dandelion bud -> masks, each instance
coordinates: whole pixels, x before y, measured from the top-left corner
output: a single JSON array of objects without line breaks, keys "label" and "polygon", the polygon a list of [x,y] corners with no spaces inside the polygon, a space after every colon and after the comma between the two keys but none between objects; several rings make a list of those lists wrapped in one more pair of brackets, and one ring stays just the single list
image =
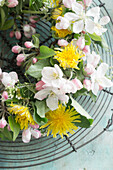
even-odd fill
[{"label": "dandelion bud", "polygon": [[20,47],[22,46],[16,45],[18,46],[13,46],[12,48],[12,52],[15,53],[20,53],[22,48]]},{"label": "dandelion bud", "polygon": [[4,128],[7,124],[7,122],[2,116],[2,119],[0,119],[0,128]]},{"label": "dandelion bud", "polygon": [[21,32],[20,31],[16,31],[15,34],[16,39],[19,39],[17,40],[21,39]]},{"label": "dandelion bud", "polygon": [[9,99],[8,98],[8,92],[6,91],[5,90],[2,94],[2,98],[5,100]]}]

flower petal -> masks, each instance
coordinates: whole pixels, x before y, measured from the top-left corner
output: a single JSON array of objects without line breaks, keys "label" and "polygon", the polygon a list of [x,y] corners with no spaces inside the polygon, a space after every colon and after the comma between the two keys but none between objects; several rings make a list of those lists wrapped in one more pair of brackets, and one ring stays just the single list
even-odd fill
[{"label": "flower petal", "polygon": [[66,18],[70,21],[74,21],[79,19],[79,16],[71,12],[67,12],[64,16]]},{"label": "flower petal", "polygon": [[94,33],[94,29],[95,23],[90,19],[86,19],[85,22],[85,28],[88,33],[93,34]]},{"label": "flower petal", "polygon": [[80,4],[75,2],[74,4],[73,2],[72,9],[77,15],[79,15],[83,13],[83,6]]},{"label": "flower petal", "polygon": [[31,133],[33,137],[37,139],[37,138],[41,137],[41,132],[39,130],[35,130],[31,129]]},{"label": "flower petal", "polygon": [[100,7],[94,7],[90,9],[86,12],[86,15],[89,16],[95,17],[100,15]]},{"label": "flower petal", "polygon": [[83,20],[82,20],[75,22],[73,25],[73,32],[75,33],[79,33],[83,30],[84,26],[84,24]]},{"label": "flower petal", "polygon": [[107,78],[106,77],[102,77],[99,82],[99,85],[103,87],[112,87],[113,86],[113,82]]},{"label": "flower petal", "polygon": [[97,70],[97,74],[99,78],[100,76],[100,78],[104,76],[105,76],[106,73],[109,67],[108,64],[104,63],[101,63]]},{"label": "flower petal", "polygon": [[109,23],[110,22],[110,18],[107,16],[105,16],[101,18],[99,23],[101,24],[99,25],[105,25]]},{"label": "flower petal", "polygon": [[47,87],[47,89],[43,89],[36,93],[34,97],[35,98],[39,100],[42,100],[47,97],[47,95],[50,93],[51,89],[50,91]]},{"label": "flower petal", "polygon": [[25,143],[29,143],[31,138],[31,133],[30,128],[27,129],[22,132],[22,141]]},{"label": "flower petal", "polygon": [[57,109],[58,107],[58,97],[54,95],[50,96],[46,99],[47,106],[51,109],[49,110],[53,110],[52,111]]},{"label": "flower petal", "polygon": [[97,94],[99,90],[99,84],[97,82],[93,82],[95,83],[92,83],[91,88],[93,93],[97,96]]}]

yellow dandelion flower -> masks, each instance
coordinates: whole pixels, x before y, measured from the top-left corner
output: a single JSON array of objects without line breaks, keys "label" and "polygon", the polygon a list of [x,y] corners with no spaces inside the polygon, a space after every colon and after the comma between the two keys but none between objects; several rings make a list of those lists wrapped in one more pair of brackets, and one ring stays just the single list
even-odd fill
[{"label": "yellow dandelion flower", "polygon": [[84,57],[84,56],[83,52],[78,49],[78,47],[75,47],[75,46],[71,44],[71,45],[66,46],[61,52],[57,51],[56,50],[56,55],[53,57],[59,61],[61,67],[65,68],[63,69],[70,68],[74,68],[79,69],[77,66],[80,61],[83,60],[80,58]]},{"label": "yellow dandelion flower", "polygon": [[78,127],[76,127],[74,123],[76,122],[80,122],[80,116],[76,114],[78,114],[74,109],[73,107],[70,111],[70,108],[69,107],[66,111],[66,107],[61,104],[60,104],[58,109],[54,110],[55,111],[50,111],[46,113],[46,117],[48,120],[48,122],[44,125],[40,127],[43,128],[47,128],[47,136],[51,133],[55,139],[57,134],[59,134],[63,139],[63,135],[64,135],[68,136],[67,132],[70,132],[72,134],[75,132],[73,131],[78,129]]},{"label": "yellow dandelion flower", "polygon": [[63,10],[63,6],[62,6],[59,8],[54,9],[54,11],[52,13],[52,17],[51,18],[53,19],[57,19],[59,15],[60,17],[61,15]]},{"label": "yellow dandelion flower", "polygon": [[11,114],[15,114],[16,116],[15,121],[16,119],[16,123],[17,121],[20,125],[21,131],[23,129],[27,129],[29,124],[33,124],[34,126],[35,122],[36,121],[34,121],[32,116],[29,111],[28,107],[23,106],[14,104],[13,103],[9,105],[10,107],[9,106],[8,110]]},{"label": "yellow dandelion flower", "polygon": [[72,32],[70,30],[66,29],[59,29],[61,30],[58,29],[54,26],[50,28],[54,31],[55,31],[56,36],[62,38],[66,37],[68,34],[72,34]]},{"label": "yellow dandelion flower", "polygon": [[50,6],[55,8],[56,7],[58,6],[61,0],[50,0]]}]

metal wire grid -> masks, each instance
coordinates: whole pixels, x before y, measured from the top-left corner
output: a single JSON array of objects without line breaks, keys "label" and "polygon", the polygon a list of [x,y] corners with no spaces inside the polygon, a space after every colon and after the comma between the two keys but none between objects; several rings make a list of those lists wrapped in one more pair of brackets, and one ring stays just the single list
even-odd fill
[{"label": "metal wire grid", "polygon": [[[28,144],[22,143],[21,138],[21,133],[18,138],[15,142],[4,141],[0,141],[0,168],[6,168],[10,169],[15,168],[24,168],[36,166],[56,160],[68,155],[73,152],[77,152],[80,148],[86,145],[95,139],[106,131],[112,124],[113,120],[113,116],[109,120],[107,124],[107,120],[104,128],[103,126],[98,132],[98,127],[101,123],[105,116],[105,121],[108,114],[109,116],[108,109],[112,102],[112,96],[113,94],[111,89],[106,89],[100,92],[97,99],[96,103],[93,103],[90,97],[80,97],[76,100],[88,111],[94,120],[94,124],[90,129],[79,128],[72,136],[71,134],[69,138],[65,136],[63,140],[59,137],[55,139],[52,138],[52,136],[39,138],[38,140],[34,139]],[[19,75],[23,78],[21,69],[16,67],[15,59],[16,57],[10,50],[17,40],[15,39],[10,40],[9,36],[9,31],[6,31],[6,34],[1,33],[0,44],[1,61],[3,68],[11,71],[12,69],[17,71]],[[108,30],[105,36],[106,40],[110,47],[110,51],[106,52],[102,50],[99,46],[97,47],[101,55],[103,60],[111,66],[113,65],[113,61],[112,56],[113,52],[112,43],[113,33],[112,28],[113,24],[112,20],[108,26]],[[51,37],[50,30],[50,24],[42,21],[37,24],[37,31],[41,36],[41,44],[49,45],[55,40]],[[109,15],[106,9],[103,5],[100,0],[96,3],[94,1],[92,6],[96,6],[98,5],[102,6],[101,11],[101,16],[105,15]],[[18,43],[22,43],[19,40]]]}]

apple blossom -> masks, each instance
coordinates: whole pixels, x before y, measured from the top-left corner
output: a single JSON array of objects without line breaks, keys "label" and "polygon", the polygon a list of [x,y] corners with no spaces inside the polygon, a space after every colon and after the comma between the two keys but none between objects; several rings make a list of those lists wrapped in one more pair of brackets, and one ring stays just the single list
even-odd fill
[{"label": "apple blossom", "polygon": [[88,53],[90,54],[87,54],[87,63],[93,65],[91,66],[95,66],[93,67],[96,68],[100,60],[100,55],[96,54],[93,50],[92,54]]},{"label": "apple blossom", "polygon": [[64,47],[68,45],[68,42],[66,40],[62,39],[58,40],[58,45]]},{"label": "apple blossom", "polygon": [[30,16],[29,18],[30,22],[34,24],[37,23],[37,20],[34,19],[37,19],[37,16]]},{"label": "apple blossom", "polygon": [[86,71],[87,75],[91,75],[95,70],[94,66],[93,65],[88,63],[84,69]]},{"label": "apple blossom", "polygon": [[63,0],[63,3],[66,8],[72,8],[73,3],[77,1],[75,0]]},{"label": "apple blossom", "polygon": [[4,128],[7,124],[7,122],[3,116],[1,120],[0,118],[0,128]]},{"label": "apple blossom", "polygon": [[91,80],[85,79],[83,82],[83,86],[89,91],[91,90]]},{"label": "apple blossom", "polygon": [[37,33],[36,32],[35,28],[34,28],[31,26],[27,24],[23,26],[24,34],[27,38],[31,38],[33,34]]},{"label": "apple blossom", "polygon": [[21,32],[20,31],[16,31],[15,34],[16,39],[19,39],[17,40],[21,39]]},{"label": "apple blossom", "polygon": [[12,8],[18,5],[18,0],[7,0],[8,4],[7,6],[10,8]]},{"label": "apple blossom", "polygon": [[14,31],[11,31],[9,35],[11,38],[14,37]]},{"label": "apple blossom", "polygon": [[19,66],[21,66],[22,63],[17,61],[16,65]]},{"label": "apple blossom", "polygon": [[22,54],[21,54],[17,55],[17,56],[16,60],[20,63],[21,63],[26,59],[26,55]]},{"label": "apple blossom", "polygon": [[92,1],[93,0],[83,0],[85,6],[88,7],[91,5]]},{"label": "apple blossom", "polygon": [[6,87],[14,87],[15,83],[19,82],[18,81],[18,76],[16,72],[12,72],[8,73],[7,72],[3,72],[2,79],[1,78],[2,84]]},{"label": "apple blossom", "polygon": [[8,98],[8,92],[6,91],[5,90],[2,94],[2,98],[5,100],[9,99]]},{"label": "apple blossom", "polygon": [[30,128],[31,127],[34,129],[38,129],[39,127],[39,125],[37,124],[34,125],[30,124]]},{"label": "apple blossom", "polygon": [[35,130],[29,127],[29,128],[24,130],[22,133],[22,141],[25,143],[29,143],[31,138],[31,134],[34,138],[38,138],[41,137],[41,132],[39,130]]},{"label": "apple blossom", "polygon": [[71,81],[73,82],[77,89],[78,90],[82,89],[83,87],[83,86],[80,80],[76,78]]},{"label": "apple blossom", "polygon": [[36,84],[36,90],[38,91],[43,89],[43,85],[45,85],[45,84],[42,80],[37,83]]},{"label": "apple blossom", "polygon": [[84,49],[85,45],[85,41],[84,37],[79,37],[79,38],[76,43],[76,44],[79,48],[80,50]]},{"label": "apple blossom", "polygon": [[83,52],[87,55],[89,52],[90,54],[90,47],[91,46],[87,45],[83,48]]},{"label": "apple blossom", "polygon": [[[100,19],[100,16],[97,17],[95,17],[94,22],[95,22],[94,31],[98,36],[101,36],[103,32],[103,33],[106,32],[108,30],[105,28],[103,26],[109,23],[110,19],[108,16],[105,16]],[[100,20],[99,20],[100,19]]]},{"label": "apple blossom", "polygon": [[34,57],[32,61],[34,65],[38,60],[38,59]]},{"label": "apple blossom", "polygon": [[25,48],[33,48],[34,46],[32,42],[28,41],[27,41],[23,44],[27,47]]},{"label": "apple blossom", "polygon": [[100,65],[91,76],[92,86],[91,88],[93,93],[96,95],[97,95],[98,91],[100,86],[104,88],[107,87],[109,87],[113,86],[113,82],[107,78],[106,77],[105,75],[107,71],[109,66],[107,66],[109,65],[105,63],[101,63]]},{"label": "apple blossom", "polygon": [[12,47],[12,52],[15,53],[20,53],[22,49],[22,47],[18,45]]}]

